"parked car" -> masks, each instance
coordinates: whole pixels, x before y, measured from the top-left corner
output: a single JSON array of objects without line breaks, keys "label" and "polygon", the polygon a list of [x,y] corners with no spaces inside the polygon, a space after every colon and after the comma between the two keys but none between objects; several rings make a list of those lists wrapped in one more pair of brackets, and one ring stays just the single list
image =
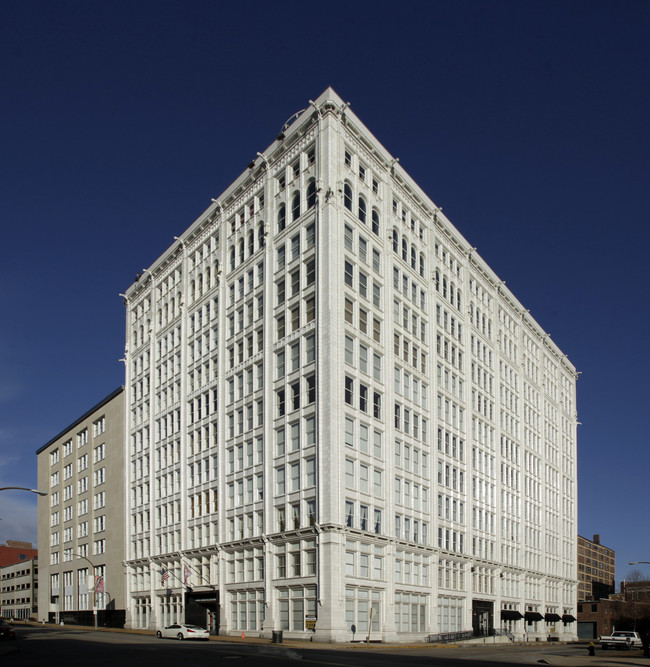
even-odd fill
[{"label": "parked car", "polygon": [[642,648],[642,642],[638,632],[627,631],[616,631],[608,636],[601,636],[599,641],[603,649],[614,648],[620,649],[633,648]]},{"label": "parked car", "polygon": [[16,634],[14,628],[10,625],[4,621],[0,621],[0,639],[7,639],[16,640]]},{"label": "parked car", "polygon": [[159,638],[175,638],[179,640],[190,639],[209,640],[209,632],[204,628],[196,625],[188,624],[173,624],[157,631],[155,635]]}]

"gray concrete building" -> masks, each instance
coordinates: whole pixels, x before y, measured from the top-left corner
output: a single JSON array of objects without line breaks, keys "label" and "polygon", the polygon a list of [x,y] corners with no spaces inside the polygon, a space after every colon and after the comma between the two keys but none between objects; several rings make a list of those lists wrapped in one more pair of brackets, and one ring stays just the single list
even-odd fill
[{"label": "gray concrete building", "polygon": [[125,578],[123,565],[125,545],[124,402],[124,387],[119,387],[77,419],[37,451],[38,488],[50,492],[38,500],[38,538],[40,559],[39,620],[90,625],[122,627],[125,616]]}]

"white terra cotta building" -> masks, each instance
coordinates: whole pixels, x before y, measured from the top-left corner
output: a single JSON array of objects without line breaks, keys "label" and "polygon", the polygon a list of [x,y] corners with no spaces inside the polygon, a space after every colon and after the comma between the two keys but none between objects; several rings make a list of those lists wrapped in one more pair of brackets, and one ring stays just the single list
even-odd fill
[{"label": "white terra cotta building", "polygon": [[126,400],[128,626],[154,628],[183,618],[208,624],[220,634],[284,632],[285,636],[332,640],[424,641],[430,634],[466,631],[478,636],[507,631],[518,638],[576,637],[576,369],[480,256],[333,90],[328,89],[302,112],[127,291]]}]

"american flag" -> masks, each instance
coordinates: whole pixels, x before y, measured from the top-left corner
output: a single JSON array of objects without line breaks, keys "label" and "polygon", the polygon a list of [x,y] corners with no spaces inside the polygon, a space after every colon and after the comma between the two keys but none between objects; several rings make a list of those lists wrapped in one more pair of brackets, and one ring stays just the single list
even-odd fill
[{"label": "american flag", "polygon": [[168,570],[163,567],[161,573],[161,584],[164,585],[165,581],[166,581],[170,578],[170,574]]},{"label": "american flag", "polygon": [[184,564],[184,585],[187,586],[189,582],[190,574],[190,570],[187,564]]}]

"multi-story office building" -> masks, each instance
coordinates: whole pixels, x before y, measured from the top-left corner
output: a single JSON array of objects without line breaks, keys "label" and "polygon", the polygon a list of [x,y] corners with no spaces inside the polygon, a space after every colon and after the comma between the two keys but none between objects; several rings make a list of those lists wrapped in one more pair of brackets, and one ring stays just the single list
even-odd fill
[{"label": "multi-story office building", "polygon": [[42,620],[113,626],[123,626],[125,614],[125,578],[122,564],[125,552],[124,391],[121,386],[76,420],[37,451],[38,488],[49,491],[49,495],[38,499],[38,536],[41,557],[40,561],[39,616]]},{"label": "multi-story office building", "polygon": [[36,617],[37,609],[38,583],[38,560],[36,556],[27,560],[21,560],[12,564],[0,566],[0,618],[11,619],[28,619]]},{"label": "multi-story office building", "polygon": [[374,640],[420,640],[430,633],[474,630],[477,635],[504,627],[520,637],[575,636],[576,577],[576,370],[537,323],[436,206],[330,88],[307,107],[249,167],[127,291],[128,600],[127,626],[152,628],[185,617],[209,623],[220,633],[283,630],[286,634],[335,641],[351,639],[352,629]]},{"label": "multi-story office building", "polygon": [[592,541],[578,534],[577,542],[578,590],[578,600],[582,601],[595,600],[608,597],[615,592],[615,551],[600,544],[600,535],[594,535]]}]

